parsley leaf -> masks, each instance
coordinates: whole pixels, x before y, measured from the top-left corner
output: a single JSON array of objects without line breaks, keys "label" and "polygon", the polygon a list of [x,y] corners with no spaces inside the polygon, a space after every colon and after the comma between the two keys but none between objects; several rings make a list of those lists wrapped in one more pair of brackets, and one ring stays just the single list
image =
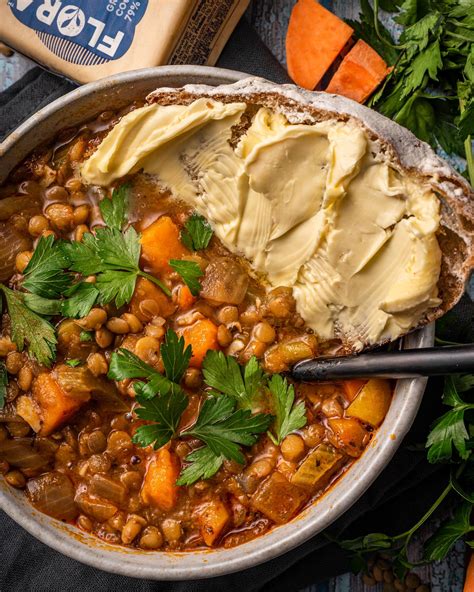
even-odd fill
[{"label": "parsley leaf", "polygon": [[[130,301],[133,295],[137,277],[142,275],[157,285],[170,297],[170,290],[158,279],[140,270],[139,266],[140,248],[140,237],[132,226],[126,232],[122,233],[117,228],[102,228],[98,229],[95,236],[89,233],[84,234],[82,242],[74,242],[64,245],[63,249],[70,261],[70,269],[85,276],[96,275],[96,282],[94,286],[97,291],[97,301],[104,305],[115,300],[115,305],[119,308]],[[92,300],[92,291],[90,295]]]},{"label": "parsley leaf", "polygon": [[144,425],[138,427],[133,437],[133,442],[143,447],[153,445],[155,449],[160,448],[175,436],[181,416],[188,404],[188,399],[185,393],[178,386],[165,393],[157,394],[151,398],[145,397],[137,393],[136,400],[142,405],[135,409],[137,416],[142,419],[153,422],[152,424]]},{"label": "parsley leaf", "polygon": [[0,362],[0,409],[4,407],[6,401],[8,381],[8,377],[6,367],[4,362]]},{"label": "parsley leaf", "polygon": [[454,510],[453,517],[444,523],[427,542],[424,549],[424,559],[430,561],[438,561],[444,558],[459,538],[473,530],[470,524],[470,518],[472,510],[472,504],[465,502]]},{"label": "parsley leaf", "polygon": [[243,464],[245,460],[239,445],[251,446],[255,443],[259,434],[265,431],[273,420],[273,416],[261,413],[254,415],[248,410],[235,410],[235,400],[222,394],[221,396],[207,399],[204,403],[195,424],[180,435],[191,435],[203,441],[212,451],[215,455],[234,460]]},{"label": "parsley leaf", "polygon": [[77,359],[70,359],[65,361],[65,364],[73,368],[79,366],[83,363],[81,360]]},{"label": "parsley leaf", "polygon": [[186,247],[190,250],[194,250],[195,251],[207,248],[213,234],[213,231],[206,219],[202,216],[194,212],[188,219],[185,224],[185,228],[181,233],[181,240]]},{"label": "parsley leaf", "polygon": [[62,294],[69,286],[72,280],[72,275],[64,271],[68,265],[68,260],[63,251],[60,243],[56,242],[53,235],[40,238],[32,257],[24,271],[25,280],[23,282],[23,287],[30,292],[44,298],[56,298]]},{"label": "parsley leaf", "polygon": [[28,352],[37,359],[39,363],[49,367],[55,358],[57,341],[54,328],[50,323],[28,308],[24,303],[23,293],[11,290],[2,284],[0,284],[0,289],[3,293],[5,298],[11,323],[12,336],[12,340],[17,346],[19,351],[23,350],[26,342],[28,345]]},{"label": "parsley leaf", "polygon": [[225,459],[225,457],[221,455],[217,455],[207,446],[203,446],[203,447],[193,451],[184,459],[188,464],[181,472],[176,485],[190,485],[201,479],[208,479],[214,475],[221,467]]},{"label": "parsley leaf", "polygon": [[61,314],[62,310],[62,300],[57,300],[44,298],[35,294],[29,293],[23,293],[23,300],[26,306],[31,310],[41,315],[46,316],[55,316]]},{"label": "parsley leaf", "polygon": [[121,348],[116,352],[113,352],[111,356],[107,378],[119,381],[127,379],[142,378],[150,380],[149,386],[151,387],[145,393],[141,393],[142,398],[147,393],[152,396],[157,392],[164,394],[171,390],[172,383],[168,379],[127,349]]},{"label": "parsley leaf", "polygon": [[171,268],[179,274],[194,296],[198,296],[201,286],[198,280],[200,277],[204,275],[198,264],[194,261],[171,259],[169,262]]},{"label": "parsley leaf", "polygon": [[251,409],[255,399],[259,391],[264,385],[264,380],[265,376],[258,363],[257,359],[253,356],[245,366],[242,368],[232,356],[227,356],[219,351],[209,350],[204,360],[202,368],[204,379],[207,385],[228,396],[237,400],[241,408],[247,409]]},{"label": "parsley leaf", "polygon": [[86,282],[80,282],[70,287],[65,293],[68,298],[59,303],[61,307],[61,312],[63,316],[71,318],[81,318],[87,315],[97,300],[99,293],[94,284]]},{"label": "parsley leaf", "polygon": [[93,340],[93,338],[92,333],[84,330],[80,332],[80,341],[83,342],[88,342]]},{"label": "parsley leaf", "polygon": [[130,191],[130,184],[124,184],[113,190],[111,198],[105,198],[100,201],[99,206],[104,222],[109,228],[116,229],[120,231],[125,223]]},{"label": "parsley leaf", "polygon": [[[445,384],[443,398],[443,402],[453,408],[436,420],[433,424],[427,440],[426,446],[428,449],[428,460],[432,463],[444,461],[451,459],[453,452],[453,445],[462,459],[467,459],[471,453],[466,446],[469,435],[465,423],[465,412],[474,408],[474,404],[469,404],[464,402],[459,395],[456,385],[460,380],[459,378],[455,379],[452,375],[445,378]],[[466,374],[461,383],[463,387],[469,384]]]},{"label": "parsley leaf", "polygon": [[183,375],[189,364],[190,359],[192,355],[192,349],[189,344],[185,349],[185,342],[183,337],[179,338],[175,332],[169,329],[166,333],[164,342],[161,346],[160,350],[166,376],[172,382],[178,383],[182,380]]},{"label": "parsley leaf", "polygon": [[273,429],[274,433],[268,432],[269,436],[275,444],[279,445],[285,437],[296,430],[305,426],[307,421],[304,402],[300,401],[297,405],[293,406],[295,395],[293,385],[289,385],[286,380],[276,373],[271,378],[269,382],[269,389],[272,396],[272,409],[275,415],[275,421]]}]

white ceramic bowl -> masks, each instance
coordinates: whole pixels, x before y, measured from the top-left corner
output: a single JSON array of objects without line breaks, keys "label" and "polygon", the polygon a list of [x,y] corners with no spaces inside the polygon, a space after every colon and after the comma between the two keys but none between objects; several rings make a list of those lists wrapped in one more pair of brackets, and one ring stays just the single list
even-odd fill
[{"label": "white ceramic bowl", "polygon": [[[37,511],[27,502],[23,493],[12,488],[0,478],[0,507],[20,525],[45,544],[72,558],[98,568],[127,576],[159,580],[183,580],[213,577],[245,569],[274,558],[301,544],[327,527],[352,506],[371,484],[391,459],[414,420],[425,389],[426,378],[398,380],[391,406],[384,422],[366,451],[345,476],[338,481],[317,503],[309,507],[290,523],[275,528],[266,534],[236,548],[176,553],[146,552],[107,544],[69,525],[64,524]],[[193,66],[168,66],[129,72],[83,86],[55,101],[35,114],[11,134],[0,146],[0,183],[4,180],[11,169],[18,163],[38,144],[49,139],[61,128],[75,125],[94,116],[105,108],[113,110],[125,105],[159,87],[179,87],[189,83],[216,85],[234,82],[248,75],[223,69]],[[403,340],[403,346],[408,348],[432,346],[434,339],[434,328],[429,326],[410,335]]]}]

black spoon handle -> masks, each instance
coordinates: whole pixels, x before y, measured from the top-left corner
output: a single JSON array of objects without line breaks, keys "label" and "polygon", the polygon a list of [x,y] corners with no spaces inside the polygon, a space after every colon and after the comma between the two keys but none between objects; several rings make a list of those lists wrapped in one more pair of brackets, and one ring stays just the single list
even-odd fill
[{"label": "black spoon handle", "polygon": [[458,346],[450,346],[434,348],[425,348],[387,352],[366,353],[358,355],[315,359],[301,362],[294,367],[292,373],[293,378],[300,381],[335,380],[339,379],[381,377],[379,378],[403,378],[460,373],[474,371],[474,344]]}]

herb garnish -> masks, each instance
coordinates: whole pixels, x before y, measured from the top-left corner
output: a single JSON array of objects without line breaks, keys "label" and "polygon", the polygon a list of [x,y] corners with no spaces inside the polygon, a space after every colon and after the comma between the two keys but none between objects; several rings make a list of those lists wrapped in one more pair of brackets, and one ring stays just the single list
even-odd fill
[{"label": "herb garnish", "polygon": [[65,272],[68,262],[59,242],[55,241],[55,237],[51,235],[46,237],[40,237],[38,243],[30,261],[24,271],[24,276],[23,287],[30,292],[40,297],[53,299],[58,297],[70,286],[72,278],[71,274]]},{"label": "herb garnish", "polygon": [[244,367],[240,366],[232,356],[227,356],[220,352],[211,350],[208,351],[204,360],[202,369],[204,378],[207,385],[220,392],[236,400],[241,408],[246,409],[250,409],[255,402],[255,398],[259,391],[264,386],[265,376],[254,355]]},{"label": "herb garnish", "polygon": [[[382,533],[371,533],[354,539],[338,541],[341,546],[354,554],[354,565],[361,569],[365,563],[364,557],[378,551],[389,552],[393,557],[394,571],[398,578],[403,578],[408,568],[416,566],[410,561],[408,551],[410,542],[417,531],[433,514],[451,494],[456,494],[465,501],[454,511],[453,516],[442,525],[424,545],[422,560],[415,564],[420,565],[444,558],[457,540],[474,531],[474,526],[471,526],[470,519],[474,502],[474,496],[471,492],[473,483],[473,470],[471,465],[472,445],[472,435],[474,427],[472,410],[474,405],[464,399],[472,400],[474,381],[474,375],[455,375],[446,377],[443,398],[443,402],[452,408],[433,424],[427,442],[429,462],[452,462],[451,476],[449,482],[432,505],[412,528],[402,533],[392,536]],[[467,544],[474,548],[474,542],[467,540]],[[461,397],[461,393],[466,393],[466,397]],[[466,481],[467,487],[460,482]],[[464,461],[459,464],[460,459]]]},{"label": "herb garnish", "polygon": [[19,351],[22,351],[26,343],[30,353],[37,359],[39,363],[49,367],[55,358],[57,341],[54,328],[49,322],[31,310],[25,305],[23,293],[9,289],[4,285],[0,283],[0,290],[3,294],[5,298],[11,323],[11,336]]},{"label": "herb garnish", "polygon": [[190,290],[193,296],[198,296],[201,286],[198,280],[200,277],[204,275],[198,264],[194,261],[185,260],[171,259],[169,262],[170,267],[180,275]]},{"label": "herb garnish", "polygon": [[126,221],[130,189],[130,185],[126,183],[113,190],[111,198],[105,198],[100,201],[99,206],[105,224],[110,228],[121,231]]},{"label": "herb garnish", "polygon": [[286,379],[276,373],[271,378],[268,384],[270,392],[272,396],[272,409],[275,416],[273,431],[269,431],[268,435],[275,444],[279,445],[287,435],[305,426],[307,422],[305,411],[305,405],[303,401],[293,406],[295,396],[293,385],[289,385]]},{"label": "herb garnish", "polygon": [[181,240],[186,247],[190,250],[194,250],[195,251],[207,248],[212,237],[213,231],[206,219],[202,216],[194,212],[188,219],[185,224],[185,228],[181,231]]},{"label": "herb garnish", "polygon": [[81,360],[77,359],[70,359],[65,361],[65,364],[73,368],[80,366],[83,362]]},{"label": "herb garnish", "polygon": [[137,445],[158,448],[174,438],[192,436],[202,441],[204,446],[190,453],[185,460],[187,464],[181,472],[178,484],[191,484],[197,480],[209,478],[218,471],[225,459],[234,460],[240,463],[246,461],[240,446],[250,446],[257,441],[258,435],[266,431],[275,419],[272,415],[264,413],[252,414],[251,408],[266,395],[279,398],[280,405],[277,409],[277,437],[282,438],[305,423],[304,406],[301,402],[292,410],[294,392],[282,378],[279,382],[267,383],[268,379],[254,357],[244,367],[240,367],[234,358],[215,351],[208,352],[203,363],[204,382],[212,389],[204,402],[194,425],[179,433],[178,428],[181,417],[188,404],[187,396],[178,383],[184,374],[192,354],[191,348],[172,331],[168,330],[161,348],[161,354],[166,376],[160,373],[128,350],[121,349],[111,355],[108,377],[115,380],[134,379],[143,379],[148,382],[136,382],[134,388],[139,406],[135,409],[137,416],[150,422],[137,428],[133,440]]},{"label": "herb garnish", "polygon": [[79,338],[81,342],[89,342],[93,340],[93,336],[91,332],[83,330],[80,333]]}]

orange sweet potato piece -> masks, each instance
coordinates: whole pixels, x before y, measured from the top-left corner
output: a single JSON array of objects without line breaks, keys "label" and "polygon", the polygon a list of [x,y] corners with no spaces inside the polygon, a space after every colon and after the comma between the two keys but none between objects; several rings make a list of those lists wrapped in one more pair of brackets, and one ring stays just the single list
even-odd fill
[{"label": "orange sweet potato piece", "polygon": [[52,374],[47,372],[39,375],[33,384],[32,393],[33,398],[38,408],[41,422],[41,428],[39,432],[40,436],[47,436],[76,413],[82,405],[89,401],[90,395],[84,392],[76,392],[69,394],[62,389]]},{"label": "orange sweet potato piece", "polygon": [[358,40],[342,61],[338,69],[325,90],[330,93],[340,94],[356,101],[362,103],[370,96],[384,79],[390,71],[390,69],[378,53],[362,40]]},{"label": "orange sweet potato piece", "polygon": [[200,526],[200,531],[204,541],[207,546],[211,547],[220,536],[230,521],[230,514],[225,504],[219,500],[212,500],[199,509],[197,513],[197,520]]},{"label": "orange sweet potato piece", "polygon": [[374,427],[378,427],[383,421],[391,403],[392,395],[392,390],[388,380],[377,378],[373,378],[366,383],[346,410],[346,416],[356,418],[365,423],[367,423]]},{"label": "orange sweet potato piece", "polygon": [[148,465],[141,491],[141,496],[144,503],[150,505],[157,507],[164,511],[170,511],[175,507],[178,498],[179,486],[175,485],[180,472],[180,464],[177,456],[166,448],[162,448],[156,452]]},{"label": "orange sweet potato piece", "polygon": [[322,6],[315,0],[298,0],[292,11],[286,38],[286,52],[288,72],[293,81],[303,88],[313,90],[321,80],[334,61],[349,41],[353,33],[353,29],[342,20]]},{"label": "orange sweet potato piece", "polygon": [[143,322],[148,321],[155,316],[168,317],[174,312],[175,308],[172,302],[161,289],[146,278],[140,277],[137,282],[133,296],[130,305],[130,312],[135,315]]},{"label": "orange sweet potato piece", "polygon": [[186,285],[180,285],[177,289],[176,297],[176,301],[180,310],[188,310],[195,303],[196,299],[192,294],[188,286]]},{"label": "orange sweet potato piece", "polygon": [[348,418],[333,418],[328,420],[328,424],[333,433],[331,441],[337,448],[342,449],[351,456],[358,457],[363,451],[368,441],[368,433],[356,419]]},{"label": "orange sweet potato piece", "polygon": [[343,387],[345,398],[350,404],[353,401],[363,386],[367,383],[367,379],[352,379],[343,381]]},{"label": "orange sweet potato piece", "polygon": [[217,327],[210,319],[203,319],[197,321],[193,324],[181,330],[180,333],[184,338],[186,346],[191,345],[193,354],[190,361],[190,366],[200,368],[208,350],[218,350],[219,348],[217,337]]},{"label": "orange sweet potato piece", "polygon": [[142,250],[141,257],[144,265],[150,268],[153,272],[158,273],[170,272],[169,259],[180,259],[185,255],[189,255],[189,251],[184,246],[180,240],[180,235],[178,226],[167,216],[162,216],[142,232],[141,240]]}]

